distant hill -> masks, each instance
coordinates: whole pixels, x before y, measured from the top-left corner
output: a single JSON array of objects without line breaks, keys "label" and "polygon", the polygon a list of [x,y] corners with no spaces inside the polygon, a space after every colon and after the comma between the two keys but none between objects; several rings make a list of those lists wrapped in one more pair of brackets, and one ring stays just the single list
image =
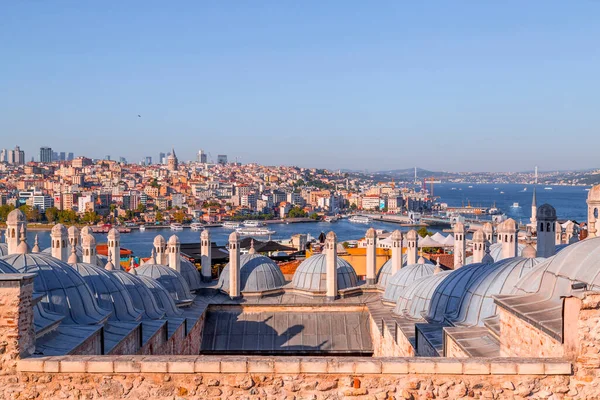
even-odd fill
[{"label": "distant hill", "polygon": [[[415,172],[415,168],[408,168],[406,169],[402,169],[386,170],[375,172],[374,175],[382,177],[391,177],[399,179],[414,179]],[[421,168],[417,168],[417,178],[421,179],[425,177],[444,178],[452,177],[456,176],[456,174],[445,172],[430,171]]]}]

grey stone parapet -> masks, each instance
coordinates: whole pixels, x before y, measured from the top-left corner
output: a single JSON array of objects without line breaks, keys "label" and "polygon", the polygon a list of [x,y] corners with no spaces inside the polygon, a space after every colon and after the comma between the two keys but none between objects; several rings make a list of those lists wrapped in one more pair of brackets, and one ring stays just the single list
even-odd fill
[{"label": "grey stone parapet", "polygon": [[552,358],[527,359],[523,358],[474,358],[470,359],[417,358],[326,357],[262,357],[210,356],[55,356],[53,357],[32,357],[18,360],[17,371],[31,373],[86,373],[119,374],[123,373],[220,374],[322,374],[393,375],[420,374],[435,375],[572,375],[572,364],[568,360]]}]

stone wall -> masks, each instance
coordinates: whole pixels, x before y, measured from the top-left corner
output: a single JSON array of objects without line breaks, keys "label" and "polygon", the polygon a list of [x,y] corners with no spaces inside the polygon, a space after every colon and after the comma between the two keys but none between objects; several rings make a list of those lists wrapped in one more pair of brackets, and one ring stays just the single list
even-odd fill
[{"label": "stone wall", "polygon": [[459,358],[465,358],[469,356],[457,342],[451,336],[444,333],[444,349],[446,357]]},{"label": "stone wall", "polygon": [[373,347],[373,357],[409,357],[414,356],[414,350],[412,346],[401,330],[391,329],[387,324],[383,324],[383,332],[382,329],[382,324],[381,320],[376,323],[372,316],[369,316],[370,329]]},{"label": "stone wall", "polygon": [[569,391],[570,363],[558,360],[486,359],[469,360],[449,359],[387,358],[349,358],[257,357],[157,356],[81,357],[50,357],[37,359],[31,358],[19,362],[19,372],[11,377],[0,377],[0,398],[7,399],[25,398],[150,399],[196,398],[203,399],[339,399],[348,398],[367,399],[474,398],[509,399],[530,396],[537,398],[563,398]]},{"label": "stone wall", "polygon": [[140,350],[142,344],[141,341],[141,331],[142,327],[141,323],[132,331],[119,343],[110,351],[109,355],[116,355],[137,354]]},{"label": "stone wall", "polygon": [[500,319],[500,352],[501,356],[516,357],[561,357],[565,354],[562,343],[506,310],[500,304],[497,308]]},{"label": "stone wall", "polygon": [[575,368],[575,373],[572,379],[572,385],[582,398],[595,396],[600,399],[600,293],[586,293],[582,299],[573,298],[565,300],[575,302],[580,310],[577,325],[576,361]]}]

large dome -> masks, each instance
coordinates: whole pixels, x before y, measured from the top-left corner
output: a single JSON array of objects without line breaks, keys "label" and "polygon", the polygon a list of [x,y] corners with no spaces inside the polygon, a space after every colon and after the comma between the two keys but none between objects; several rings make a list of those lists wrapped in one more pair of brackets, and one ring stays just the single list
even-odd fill
[{"label": "large dome", "polygon": [[165,311],[160,308],[153,294],[150,290],[139,277],[121,270],[114,270],[109,272],[118,279],[122,283],[129,293],[133,301],[135,308],[142,311],[142,318],[155,320],[165,318]]},{"label": "large dome", "polygon": [[[276,289],[282,287],[285,283],[285,279],[278,265],[269,258],[258,254],[244,254],[240,256],[240,287],[242,292],[261,292]],[[223,270],[219,278],[217,287],[224,291],[229,292],[229,275],[230,263],[228,263]]]},{"label": "large dome", "polygon": [[413,284],[405,288],[400,294],[393,312],[398,315],[411,319],[420,320],[428,313],[432,297],[437,287],[449,276],[452,271],[442,271],[436,274],[425,276],[413,282]]},{"label": "large dome", "polygon": [[422,263],[424,264],[413,264],[402,268],[391,277],[387,283],[383,297],[384,301],[396,303],[402,291],[408,286],[412,285],[414,281],[425,276],[433,275],[435,267],[434,265]]},{"label": "large dome", "polygon": [[[319,254],[308,258],[299,265],[294,274],[292,282],[292,286],[297,289],[314,292],[326,292],[326,254]],[[337,259],[337,282],[338,290],[341,290],[357,286],[358,282],[358,278],[354,269],[346,260],[339,257]]]},{"label": "large dome", "polygon": [[202,285],[200,274],[196,266],[185,258],[180,256],[180,272],[186,281],[191,291],[199,289]]},{"label": "large dome", "polygon": [[64,324],[72,324],[89,325],[103,323],[110,315],[110,311],[100,308],[93,294],[80,274],[69,265],[46,254],[15,254],[3,257],[2,259],[22,273],[36,273],[37,275],[34,279],[34,291],[46,295],[41,301],[43,306],[50,311],[65,316]]},{"label": "large dome", "polygon": [[78,271],[94,294],[101,308],[112,310],[111,319],[121,321],[137,321],[141,319],[141,311],[136,309],[130,294],[118,278],[105,269],[86,263],[71,264],[73,268]]},{"label": "large dome", "polygon": [[167,317],[180,317],[183,313],[177,306],[170,292],[162,285],[158,281],[147,276],[142,275],[138,275],[138,277],[143,284],[148,288],[154,297],[155,301],[159,308],[165,312]]},{"label": "large dome", "polygon": [[517,294],[534,293],[539,293],[556,300],[563,296],[574,294],[571,287],[573,282],[583,282],[587,284],[587,290],[594,291],[600,290],[600,237],[584,239],[568,246],[554,256],[537,265],[531,272],[518,282],[513,293]]},{"label": "large dome", "polygon": [[8,245],[5,243],[0,243],[0,257],[8,255]]},{"label": "large dome", "polygon": [[[379,270],[377,276],[377,284],[381,287],[385,288],[391,276],[392,264],[392,260],[390,259],[385,262],[383,266]],[[402,254],[402,265],[406,265],[407,261],[407,254]],[[429,264],[433,265],[433,262],[428,259],[423,259],[425,260],[425,264]]]},{"label": "large dome", "polygon": [[[498,242],[490,245],[490,255],[495,262],[499,261],[503,259],[502,254],[502,244]],[[517,243],[517,257],[521,257],[522,253],[526,246],[525,244]],[[470,256],[466,258],[465,266],[473,263],[473,258],[474,257]]]},{"label": "large dome", "polygon": [[159,264],[145,264],[135,269],[139,277],[145,276],[156,280],[167,290],[176,303],[184,303],[193,301],[194,297],[184,277],[177,271],[167,266]]}]

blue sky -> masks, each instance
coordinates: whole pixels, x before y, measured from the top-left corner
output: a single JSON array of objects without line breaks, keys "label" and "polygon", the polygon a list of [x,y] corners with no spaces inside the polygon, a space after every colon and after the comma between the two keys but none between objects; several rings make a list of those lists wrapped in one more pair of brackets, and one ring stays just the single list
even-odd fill
[{"label": "blue sky", "polygon": [[536,164],[543,170],[599,167],[600,111],[600,0],[562,1],[332,1],[21,1],[0,2],[0,148],[11,148],[18,144],[26,151],[27,158],[38,157],[40,145],[99,158],[107,154],[137,160],[174,147],[180,159],[192,159],[199,148],[243,162],[373,170],[418,166],[429,169],[453,171],[510,171],[530,169]]}]

